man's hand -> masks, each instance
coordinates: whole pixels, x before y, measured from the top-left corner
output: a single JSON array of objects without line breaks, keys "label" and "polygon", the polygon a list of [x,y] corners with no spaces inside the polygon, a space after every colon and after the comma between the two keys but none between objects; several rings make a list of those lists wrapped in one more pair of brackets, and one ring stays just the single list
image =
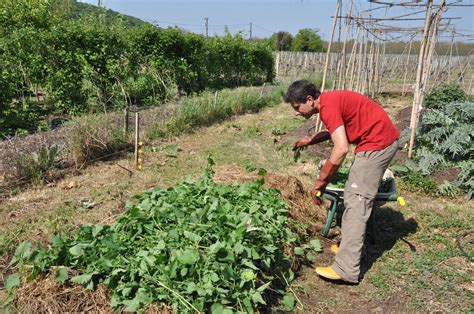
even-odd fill
[{"label": "man's hand", "polygon": [[297,141],[294,145],[293,150],[297,150],[299,148],[303,148],[307,146],[311,143],[312,137],[310,136],[305,136]]},{"label": "man's hand", "polygon": [[311,191],[311,196],[312,200],[315,205],[320,206],[323,204],[322,196],[322,192],[319,190],[318,190],[316,186],[314,186]]},{"label": "man's hand", "polygon": [[311,197],[314,204],[318,205],[322,205],[322,199],[321,197],[326,187],[332,179],[336,174],[340,165],[336,165],[332,163],[328,158],[324,164],[322,168],[320,169],[318,177],[312,188],[311,193]]},{"label": "man's hand", "polygon": [[323,130],[323,131],[315,133],[311,135],[306,136],[298,140],[294,145],[293,151],[294,150],[298,148],[302,148],[307,146],[317,144],[328,140],[332,137],[331,136],[327,130]]}]

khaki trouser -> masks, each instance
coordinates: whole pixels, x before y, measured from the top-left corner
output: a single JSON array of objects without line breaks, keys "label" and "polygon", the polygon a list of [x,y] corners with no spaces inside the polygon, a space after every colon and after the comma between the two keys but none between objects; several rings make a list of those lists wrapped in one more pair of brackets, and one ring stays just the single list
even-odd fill
[{"label": "khaki trouser", "polygon": [[358,282],[360,271],[360,260],[366,232],[367,222],[371,214],[374,201],[378,188],[381,179],[390,162],[396,153],[398,146],[398,140],[386,148],[378,151],[367,151],[357,153],[350,169],[349,177],[346,183],[344,193],[344,203],[345,209],[342,219],[342,238],[339,249],[332,267],[335,272],[347,281],[352,282]]}]

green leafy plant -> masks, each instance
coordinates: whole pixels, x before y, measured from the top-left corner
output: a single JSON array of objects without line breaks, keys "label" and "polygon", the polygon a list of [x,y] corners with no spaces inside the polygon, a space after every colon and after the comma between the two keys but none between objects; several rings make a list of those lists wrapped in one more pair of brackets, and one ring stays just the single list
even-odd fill
[{"label": "green leafy plant", "polygon": [[463,102],[467,100],[467,95],[459,84],[448,84],[450,85],[445,85],[438,88],[435,88],[430,92],[426,95],[424,101],[426,108],[433,109],[442,109],[442,107],[450,103],[455,102]]},{"label": "green leafy plant", "polygon": [[[422,115],[419,128],[417,131],[415,141],[415,160],[417,164],[411,167],[408,177],[411,177],[410,182],[423,186],[422,190],[428,190],[433,187],[433,182],[425,177],[441,167],[448,166],[459,167],[461,164],[464,169],[458,178],[457,182],[449,184],[443,184],[433,190],[436,194],[441,195],[454,196],[459,188],[467,192],[467,199],[472,198],[472,182],[469,181],[469,175],[472,175],[468,165],[472,164],[472,155],[474,151],[474,131],[472,127],[474,120],[474,102],[453,102],[444,105],[438,109],[429,109]],[[416,170],[420,172],[420,175],[415,174]]]},{"label": "green leafy plant", "polygon": [[417,192],[421,192],[425,193],[429,195],[435,195],[437,191],[437,185],[435,181],[428,175],[424,175],[417,169],[416,165],[409,163],[404,164],[406,165],[394,165],[389,168],[394,171],[395,175],[401,179],[405,188],[412,191]]},{"label": "green leafy plant", "polygon": [[[289,249],[294,250],[296,258],[314,258],[314,252],[321,251],[321,244],[316,239],[300,247],[298,237],[288,228],[288,207],[281,199],[277,190],[263,188],[263,179],[240,185],[217,184],[212,179],[213,171],[211,166],[214,162],[210,159],[202,177],[196,182],[187,181],[167,189],[156,188],[137,196],[138,204],[129,203],[127,212],[113,225],[85,225],[75,235],[61,236],[52,236],[48,247],[35,249],[27,242],[22,243],[16,251],[11,264],[28,265],[30,279],[42,272],[53,274],[58,281],[84,285],[88,289],[93,289],[100,282],[112,289],[112,306],[134,312],[146,304],[157,303],[170,304],[176,312],[198,312],[224,310],[251,311],[266,304],[266,293],[284,295],[286,286],[294,279]],[[80,275],[69,278],[69,273],[72,269],[80,271]],[[11,287],[19,283],[14,277],[11,281]]]}]

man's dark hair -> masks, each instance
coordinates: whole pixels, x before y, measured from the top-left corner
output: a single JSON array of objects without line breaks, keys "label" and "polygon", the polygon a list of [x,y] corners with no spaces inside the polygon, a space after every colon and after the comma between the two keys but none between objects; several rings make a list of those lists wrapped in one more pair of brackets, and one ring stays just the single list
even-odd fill
[{"label": "man's dark hair", "polygon": [[289,87],[286,94],[284,101],[287,103],[299,102],[297,103],[305,102],[308,95],[312,96],[315,100],[319,98],[320,92],[315,85],[307,80],[299,80],[292,83]]}]

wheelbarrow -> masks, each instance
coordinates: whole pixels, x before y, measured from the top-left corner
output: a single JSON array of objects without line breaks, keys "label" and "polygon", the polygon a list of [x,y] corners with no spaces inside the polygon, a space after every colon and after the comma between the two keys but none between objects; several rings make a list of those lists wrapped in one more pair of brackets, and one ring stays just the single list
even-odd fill
[{"label": "wheelbarrow", "polygon": [[[343,204],[343,199],[344,189],[328,186],[323,193],[323,197],[331,201],[331,204],[328,210],[326,221],[323,229],[322,236],[327,237],[330,229],[339,204]],[[379,192],[376,196],[374,201],[385,201],[383,202],[395,201],[397,202],[402,206],[406,205],[404,199],[396,193],[396,187],[393,172],[387,169],[384,174],[383,178],[391,178],[392,185],[389,191],[384,193]],[[371,215],[368,222],[368,225],[373,226],[373,215]]]}]

